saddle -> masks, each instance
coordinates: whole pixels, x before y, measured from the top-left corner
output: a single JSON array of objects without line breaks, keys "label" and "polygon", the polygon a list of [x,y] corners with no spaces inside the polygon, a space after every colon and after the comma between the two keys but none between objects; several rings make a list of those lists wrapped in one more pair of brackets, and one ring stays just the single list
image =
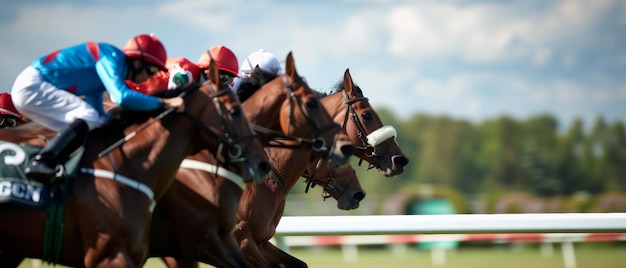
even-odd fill
[{"label": "saddle", "polygon": [[[17,144],[0,140],[0,203],[11,203],[33,208],[47,209],[50,205],[54,191],[59,185],[48,185],[26,177],[24,171],[31,158],[35,157],[37,153],[42,147],[30,145],[25,143]],[[82,149],[73,155],[65,162],[61,164],[61,171],[57,175],[61,184],[68,184],[72,179],[77,177],[78,165],[83,151]]]}]

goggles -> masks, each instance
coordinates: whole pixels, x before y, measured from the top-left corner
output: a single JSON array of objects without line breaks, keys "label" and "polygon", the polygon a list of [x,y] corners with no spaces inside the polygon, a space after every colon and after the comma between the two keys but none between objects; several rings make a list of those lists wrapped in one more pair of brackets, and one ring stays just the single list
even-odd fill
[{"label": "goggles", "polygon": [[227,85],[231,85],[233,82],[235,77],[229,74],[223,73],[220,72],[219,77],[220,78],[220,82]]},{"label": "goggles", "polygon": [[[235,76],[223,71],[220,71],[219,74],[219,82],[230,86],[234,81]],[[209,80],[208,77],[208,70],[204,69],[202,72],[202,76],[203,76],[205,80]]]},{"label": "goggles", "polygon": [[145,69],[148,75],[152,76],[153,75],[160,71],[160,69],[155,65],[149,64],[147,65],[146,65]]},{"label": "goggles", "polygon": [[14,127],[17,126],[17,120],[14,118],[10,116],[3,116],[1,120],[0,121],[0,128],[10,127]]}]

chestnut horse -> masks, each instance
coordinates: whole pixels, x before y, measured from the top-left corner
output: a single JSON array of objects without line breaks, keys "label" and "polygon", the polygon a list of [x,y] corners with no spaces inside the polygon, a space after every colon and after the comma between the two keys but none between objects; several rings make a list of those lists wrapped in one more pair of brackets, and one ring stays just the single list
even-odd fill
[{"label": "chestnut horse", "polygon": [[[155,113],[121,112],[123,123],[117,122],[90,132],[79,165],[78,177],[70,182],[67,192],[63,224],[62,245],[59,256],[53,263],[76,267],[142,267],[148,255],[149,229],[154,203],[162,197],[172,181],[179,165],[185,157],[202,149],[216,151],[223,146],[227,148],[220,157],[251,160],[245,168],[253,170],[267,165],[261,144],[254,139],[255,134],[240,107],[240,103],[234,94],[226,87],[219,87],[216,83],[208,82],[201,86],[196,85],[183,89],[163,92],[163,94],[184,95],[185,109],[184,113],[172,113],[173,108],[154,117]],[[47,212],[10,203],[1,203],[0,208],[0,250],[2,254],[1,267],[16,267],[23,258],[40,258],[44,253],[43,245]],[[19,156],[21,148],[11,143],[4,143],[3,149],[11,155]],[[18,128],[0,130],[0,139],[6,140],[13,137]],[[210,63],[210,81],[220,81],[216,64]],[[111,145],[123,139],[127,141],[112,149]],[[9,165],[8,158],[3,159],[3,166]],[[239,149],[235,141],[246,144]],[[243,155],[234,155],[235,150]],[[103,157],[99,156],[103,152],[107,152]]]},{"label": "chestnut horse", "polygon": [[[271,172],[266,177],[265,183],[252,185],[245,190],[240,201],[238,216],[240,221],[234,233],[249,261],[256,267],[308,267],[305,263],[283,251],[268,241],[274,236],[278,224],[283,214],[287,195],[306,167],[306,156],[298,155],[303,153],[296,150],[291,151],[278,148],[270,148],[266,150],[276,172]],[[367,161],[374,167],[382,171],[385,176],[394,176],[402,173],[409,160],[403,153],[395,140],[396,132],[392,126],[384,126],[382,122],[359,87],[355,85],[348,70],[344,74],[343,82],[337,84],[336,92],[321,99],[323,105],[337,123],[341,124],[353,142],[361,145],[354,154],[360,158]],[[350,176],[355,171],[350,168],[345,168],[338,173],[332,174],[325,173],[315,170],[315,166],[311,165],[307,169],[314,182],[333,176]],[[341,209],[354,209],[358,207],[358,203],[345,207],[337,206]],[[365,193],[351,199],[359,201],[364,198]]]},{"label": "chestnut horse", "polygon": [[[170,267],[197,267],[197,261],[220,267],[249,267],[244,256],[231,232],[237,222],[236,215],[237,207],[242,190],[237,184],[237,174],[227,173],[217,177],[215,163],[211,154],[203,153],[184,160],[176,176],[176,180],[156,207],[152,223],[151,256],[159,257],[170,256],[164,259]],[[315,151],[319,157],[328,158],[329,148],[324,148],[337,143],[330,148],[337,148],[339,153],[345,155],[336,159],[343,160],[335,165],[344,165],[352,146],[350,142],[345,143],[346,136],[337,137],[340,126],[334,122],[320,104],[316,95],[297,73],[293,56],[289,53],[286,60],[286,70],[283,76],[265,77],[256,84],[258,92],[242,103],[247,117],[255,125],[263,127],[266,146],[277,134],[282,145],[288,144],[298,147],[305,147],[309,151]],[[335,188],[343,188],[338,182]]]}]

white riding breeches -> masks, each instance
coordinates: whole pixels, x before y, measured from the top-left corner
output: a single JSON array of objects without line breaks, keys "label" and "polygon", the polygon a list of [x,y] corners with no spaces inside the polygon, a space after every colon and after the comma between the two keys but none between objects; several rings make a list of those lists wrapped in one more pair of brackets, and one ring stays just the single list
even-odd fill
[{"label": "white riding breeches", "polygon": [[78,119],[84,120],[88,125],[90,130],[102,125],[107,118],[101,116],[96,109],[78,96],[57,87],[45,80],[39,72],[30,65],[17,77],[12,89],[11,95],[15,106],[20,113],[34,121],[50,129],[58,132],[66,126]]}]

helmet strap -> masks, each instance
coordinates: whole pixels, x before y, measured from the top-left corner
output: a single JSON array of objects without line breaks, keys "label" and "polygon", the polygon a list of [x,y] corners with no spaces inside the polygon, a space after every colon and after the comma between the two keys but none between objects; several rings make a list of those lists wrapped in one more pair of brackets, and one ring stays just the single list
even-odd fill
[{"label": "helmet strap", "polygon": [[[213,60],[217,65],[217,61],[216,63],[215,60],[210,50],[211,49],[207,49],[207,51],[206,52],[210,59],[211,60]],[[205,80],[208,80],[208,75],[206,74],[207,70],[205,69],[203,70],[201,70],[201,76],[204,77]]]},{"label": "helmet strap", "polygon": [[210,53],[210,49],[208,49],[207,52],[208,55],[211,60],[215,61],[215,60],[211,52]]},{"label": "helmet strap", "polygon": [[246,57],[246,60],[250,68],[250,70],[254,70],[255,69],[254,65],[253,67],[251,61],[249,57]]}]

